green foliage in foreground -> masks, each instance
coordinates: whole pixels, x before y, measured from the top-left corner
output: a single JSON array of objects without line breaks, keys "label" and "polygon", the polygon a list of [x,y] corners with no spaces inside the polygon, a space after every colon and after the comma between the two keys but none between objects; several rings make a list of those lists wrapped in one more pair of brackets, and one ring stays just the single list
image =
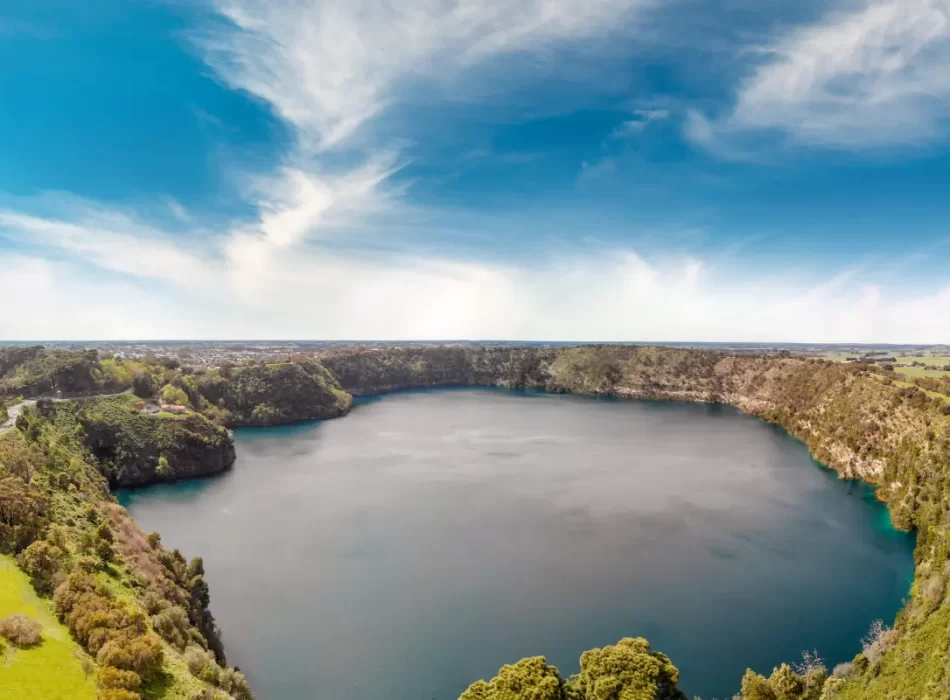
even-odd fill
[{"label": "green foliage in foreground", "polygon": [[[36,594],[49,599],[62,625],[41,621],[43,642],[30,649],[16,649],[17,658],[38,658],[37,652],[54,653],[54,639],[68,643],[70,634],[84,653],[69,643],[67,652],[81,661],[79,677],[96,676],[89,690],[65,671],[57,676],[69,686],[51,691],[42,679],[8,675],[8,665],[0,665],[0,698],[91,698],[97,690],[99,700],[249,700],[252,696],[243,674],[224,666],[224,655],[217,628],[209,610],[210,596],[200,558],[187,562],[177,550],[165,551],[158,538],[147,538],[109,494],[103,467],[86,444],[87,437],[73,410],[109,411],[127,397],[105,400],[110,405],[96,408],[96,401],[81,409],[74,404],[51,404],[26,411],[18,429],[0,437],[0,553],[16,557],[20,582],[30,581]],[[50,658],[41,662],[46,673],[56,674],[63,661]],[[48,601],[33,605],[51,620]],[[185,658],[201,657],[201,668],[191,668]],[[4,692],[15,681],[24,686],[15,692]],[[71,407],[61,415],[58,407]],[[19,667],[28,674],[30,664]],[[0,570],[0,584],[7,572]],[[0,590],[0,614],[4,595]]]},{"label": "green foliage in foreground", "polygon": [[561,678],[556,667],[547,664],[543,657],[527,658],[513,665],[504,666],[496,677],[489,682],[479,681],[473,684],[460,696],[459,700],[686,700],[686,696],[677,687],[679,671],[664,654],[652,651],[647,640],[640,638],[625,638],[615,645],[587,651],[581,657],[579,673],[566,680]]},{"label": "green foliage in foreground", "polygon": [[40,625],[42,639],[40,643],[26,648],[17,648],[0,640],[0,646],[6,646],[0,652],[0,697],[21,700],[92,700],[96,695],[95,665],[76,643],[71,640],[65,627],[56,620],[46,603],[40,599],[32,589],[26,575],[17,569],[14,561],[9,556],[0,556],[0,618],[17,614],[24,615]]}]

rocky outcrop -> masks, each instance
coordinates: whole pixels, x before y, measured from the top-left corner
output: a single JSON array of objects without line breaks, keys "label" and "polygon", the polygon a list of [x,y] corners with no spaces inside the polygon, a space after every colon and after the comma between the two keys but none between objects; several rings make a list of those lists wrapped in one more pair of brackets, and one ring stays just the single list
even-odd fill
[{"label": "rocky outcrop", "polygon": [[64,427],[73,426],[74,434],[80,435],[112,487],[132,487],[220,473],[230,467],[236,459],[233,438],[226,429],[215,426],[203,416],[193,413],[183,416],[144,414],[135,409],[133,397],[121,396],[77,402],[38,402],[36,410]]}]

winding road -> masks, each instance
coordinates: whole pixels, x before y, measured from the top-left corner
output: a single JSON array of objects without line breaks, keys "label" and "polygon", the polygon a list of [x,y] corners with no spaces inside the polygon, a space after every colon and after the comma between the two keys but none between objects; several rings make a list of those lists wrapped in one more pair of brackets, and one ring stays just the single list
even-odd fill
[{"label": "winding road", "polygon": [[73,401],[78,401],[119,396],[126,394],[131,393],[131,388],[124,391],[115,393],[98,394],[87,396],[66,398],[40,397],[36,399],[28,399],[12,405],[8,407],[8,416],[4,423],[0,423],[0,437],[4,434],[15,427],[16,420],[24,407],[35,405],[37,401],[43,398],[48,398],[52,401],[56,402]]}]

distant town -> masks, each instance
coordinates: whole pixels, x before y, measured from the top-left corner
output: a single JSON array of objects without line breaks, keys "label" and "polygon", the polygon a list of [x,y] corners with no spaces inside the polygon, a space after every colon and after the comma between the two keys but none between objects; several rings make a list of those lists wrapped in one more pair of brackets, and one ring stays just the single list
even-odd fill
[{"label": "distant town", "polygon": [[839,361],[890,363],[934,371],[944,372],[950,361],[950,345],[894,345],[834,344],[703,342],[647,342],[625,343],[510,341],[495,340],[391,341],[384,340],[362,341],[277,340],[231,341],[168,340],[129,341],[0,341],[0,347],[11,346],[41,345],[71,350],[96,349],[103,355],[131,359],[139,359],[150,356],[173,357],[183,365],[199,370],[257,360],[278,359],[300,354],[309,354],[350,348],[355,346],[384,348],[441,345],[446,346],[529,346],[533,347],[612,344],[653,345],[721,350],[741,354],[778,355],[824,358]]}]

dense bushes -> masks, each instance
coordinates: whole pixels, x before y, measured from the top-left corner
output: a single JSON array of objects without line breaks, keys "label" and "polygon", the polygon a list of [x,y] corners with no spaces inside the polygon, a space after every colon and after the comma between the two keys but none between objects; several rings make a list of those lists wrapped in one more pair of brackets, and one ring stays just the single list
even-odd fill
[{"label": "dense bushes", "polygon": [[[99,668],[99,700],[138,700],[146,688],[170,683],[169,678],[184,672],[183,664],[168,664],[167,658],[192,646],[211,650],[212,668],[204,674],[213,677],[219,698],[224,690],[240,700],[252,697],[243,675],[217,665],[224,658],[217,629],[208,609],[210,598],[200,559],[189,564],[176,552],[165,552],[158,537],[147,538],[111,498],[99,464],[88,448],[89,433],[106,424],[109,410],[124,410],[127,397],[88,401],[79,406],[69,403],[48,403],[23,412],[23,429],[0,438],[0,545],[5,553],[14,554],[39,594],[53,597],[54,608],[77,642],[94,658]],[[222,433],[199,417],[215,437]]]},{"label": "dense bushes", "polygon": [[188,647],[184,657],[189,671],[196,677],[210,684],[220,688],[238,700],[251,700],[253,696],[245,677],[238,670],[218,666],[212,653],[198,647]]},{"label": "dense bushes", "polygon": [[62,549],[44,540],[37,540],[30,544],[19,556],[17,560],[22,570],[30,577],[32,585],[39,594],[47,596],[51,595],[60,581],[61,572],[64,553]]},{"label": "dense bushes", "polygon": [[95,350],[85,351],[54,350],[34,347],[22,349],[8,349],[0,351],[0,395],[13,396],[19,395],[30,396],[47,395],[56,392],[75,394],[93,391],[101,386],[98,376],[99,365],[98,354]]},{"label": "dense bushes", "polygon": [[498,675],[489,682],[479,681],[470,686],[458,700],[688,700],[678,687],[679,671],[664,654],[651,651],[649,644],[644,638],[625,638],[615,645],[588,651],[581,656],[579,673],[566,680],[561,679],[557,668],[546,663],[544,657],[532,657],[502,668]]},{"label": "dense bushes", "polygon": [[[742,680],[742,691],[741,700],[823,700],[823,696],[829,676],[825,667],[817,663],[810,663],[803,668],[796,670],[787,664],[783,664],[774,670],[768,679],[748,669]],[[832,679],[831,689],[837,685],[839,679]]]},{"label": "dense bushes", "polygon": [[43,492],[27,483],[20,476],[4,475],[4,469],[0,474],[0,552],[10,554],[18,553],[39,537],[48,524],[47,514],[49,507],[49,500]]},{"label": "dense bushes", "polygon": [[273,425],[305,420],[333,418],[346,414],[352,404],[351,396],[341,389],[335,378],[318,362],[311,360],[301,360],[294,362],[267,364],[251,364],[209,372],[198,377],[198,390],[204,403],[203,412],[213,416],[215,406],[220,412],[219,417],[228,425]]},{"label": "dense bushes", "polygon": [[88,574],[78,572],[69,575],[57,589],[54,598],[54,606],[74,636],[96,659],[99,666],[125,672],[114,677],[131,679],[133,674],[139,677],[139,682],[146,681],[160,671],[163,660],[163,650],[160,641],[149,629],[144,614],[131,610],[124,604],[116,600],[109,588]]}]

